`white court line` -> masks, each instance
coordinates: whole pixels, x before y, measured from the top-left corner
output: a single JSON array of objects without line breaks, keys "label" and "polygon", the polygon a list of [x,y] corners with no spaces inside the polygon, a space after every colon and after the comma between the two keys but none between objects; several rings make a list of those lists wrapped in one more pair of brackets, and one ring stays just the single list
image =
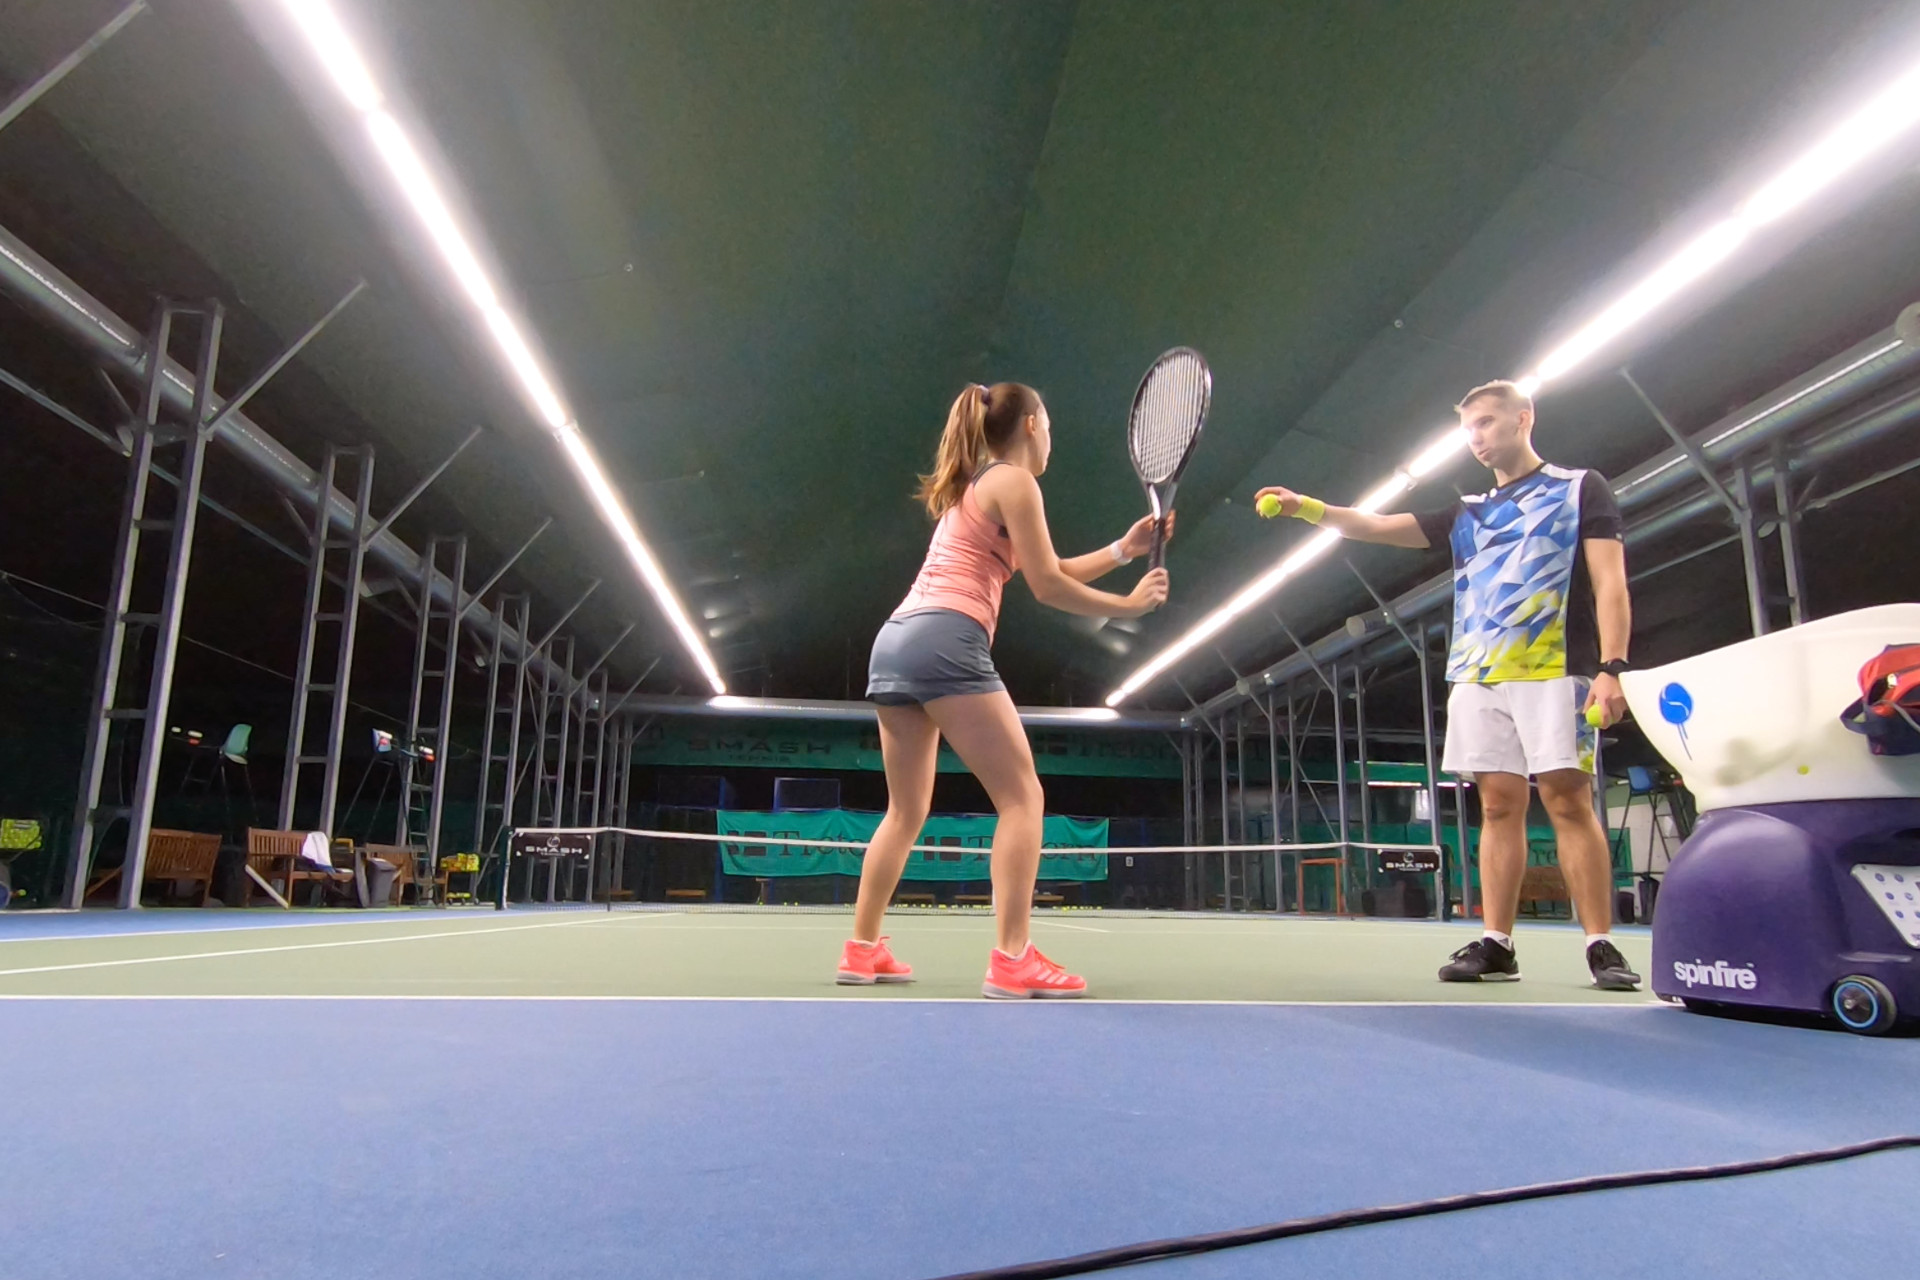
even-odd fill
[{"label": "white court line", "polygon": [[423,934],[343,940],[264,947],[234,949],[49,965],[0,970],[0,977],[17,976],[242,956],[453,938],[473,937],[488,934],[570,926],[588,923],[604,922],[615,917],[600,913],[583,913],[567,920],[476,929],[453,929]]},{"label": "white court line", "polygon": [[885,1006],[939,1004],[986,1008],[1021,1004],[1057,1006],[1197,1006],[1312,1008],[1400,1008],[1482,1010],[1595,1009],[1618,1010],[1679,1009],[1655,998],[1624,1001],[1584,1001],[1505,1003],[1467,1001],[1178,999],[1089,997],[1077,1000],[994,1001],[975,996],[934,997],[878,996],[603,995],[459,994],[130,994],[0,994],[0,1003],[73,1001],[342,1002],[557,1003],[787,1003]]},{"label": "white court line", "polygon": [[1110,933],[1114,930],[1085,925],[1069,924],[1061,921],[1034,916],[1030,918],[1030,923],[1047,925],[1051,927],[1079,931],[1101,933]]},{"label": "white court line", "polygon": [[[0,935],[0,945],[42,942],[95,941],[107,939],[164,936],[182,936],[249,932],[274,929],[419,923],[428,919],[455,921],[498,918],[498,912],[476,910],[437,916],[427,916],[412,910],[341,913],[329,916],[305,915],[262,920],[258,923],[210,924],[204,927],[189,923],[176,928],[66,933],[24,933]],[[4,916],[0,914],[0,934],[5,930]]]}]

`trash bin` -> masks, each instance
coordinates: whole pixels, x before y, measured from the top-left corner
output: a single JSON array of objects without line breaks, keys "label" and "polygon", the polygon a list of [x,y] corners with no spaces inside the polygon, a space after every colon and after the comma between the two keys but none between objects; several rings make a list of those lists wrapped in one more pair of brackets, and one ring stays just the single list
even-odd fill
[{"label": "trash bin", "polygon": [[365,861],[366,899],[362,905],[367,907],[387,905],[391,898],[394,883],[400,869],[394,864],[378,857],[371,857]]}]

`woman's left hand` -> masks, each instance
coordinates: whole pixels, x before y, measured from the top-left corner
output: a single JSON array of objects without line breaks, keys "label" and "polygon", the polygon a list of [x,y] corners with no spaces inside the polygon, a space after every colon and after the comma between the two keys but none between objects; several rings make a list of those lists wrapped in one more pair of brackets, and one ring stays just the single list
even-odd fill
[{"label": "woman's left hand", "polygon": [[[1149,554],[1153,544],[1153,517],[1149,515],[1140,518],[1120,540],[1121,552],[1132,559]],[[1165,541],[1170,541],[1173,536],[1176,513],[1170,511],[1165,518]]]}]

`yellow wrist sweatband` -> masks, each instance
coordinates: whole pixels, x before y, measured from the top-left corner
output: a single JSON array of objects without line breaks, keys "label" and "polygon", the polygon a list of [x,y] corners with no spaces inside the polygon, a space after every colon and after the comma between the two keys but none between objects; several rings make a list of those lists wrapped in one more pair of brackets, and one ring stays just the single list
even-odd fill
[{"label": "yellow wrist sweatband", "polygon": [[1301,496],[1298,509],[1294,517],[1317,526],[1325,516],[1327,507],[1324,501],[1313,497]]}]

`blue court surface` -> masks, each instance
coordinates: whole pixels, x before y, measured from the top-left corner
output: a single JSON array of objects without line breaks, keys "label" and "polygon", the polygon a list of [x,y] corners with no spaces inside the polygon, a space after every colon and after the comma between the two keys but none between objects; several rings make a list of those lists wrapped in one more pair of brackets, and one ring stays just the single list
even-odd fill
[{"label": "blue court surface", "polygon": [[[592,998],[33,995],[15,978],[0,1006],[0,1077],[6,1083],[0,1273],[43,1280],[109,1277],[924,1277],[1345,1209],[1599,1173],[1746,1159],[1920,1130],[1920,1042],[1705,1018],[1655,1004],[990,1004],[982,1001],[844,998],[824,984],[819,999]],[[1920,1257],[1920,1152],[1894,1152],[1834,1165],[1705,1184],[1603,1193],[1340,1232],[1127,1269],[1140,1277],[1310,1276],[1827,1277],[1911,1276]],[[360,949],[303,956],[323,968]]]}]

